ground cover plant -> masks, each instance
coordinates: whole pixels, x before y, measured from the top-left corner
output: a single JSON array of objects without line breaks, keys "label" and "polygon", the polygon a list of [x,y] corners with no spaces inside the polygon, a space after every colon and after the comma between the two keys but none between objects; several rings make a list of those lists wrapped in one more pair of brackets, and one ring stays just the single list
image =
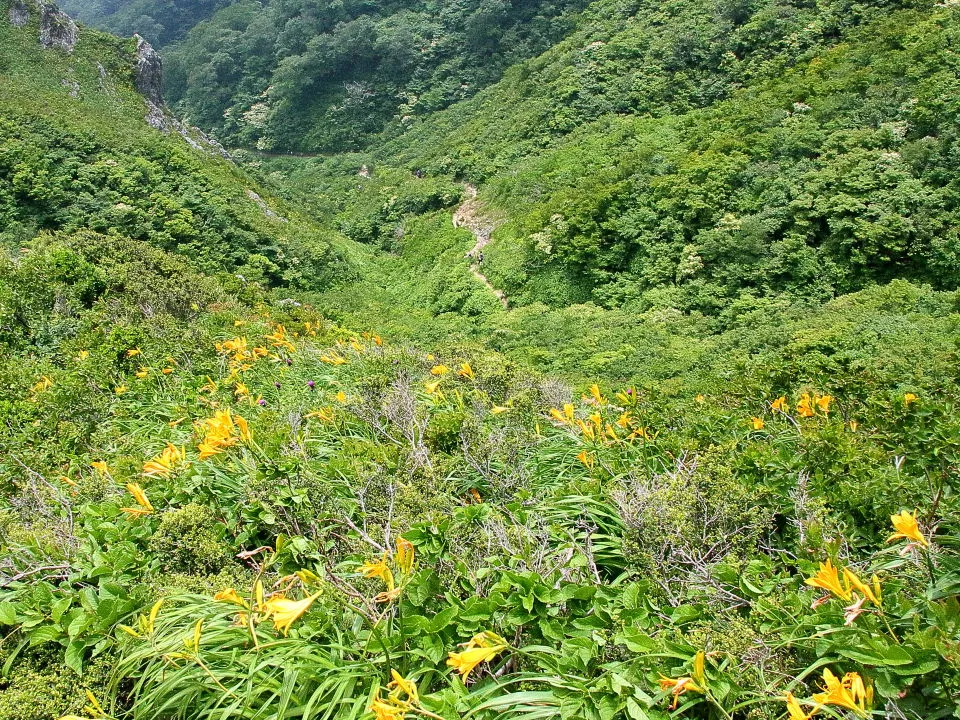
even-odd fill
[{"label": "ground cover plant", "polygon": [[[4,364],[3,583],[0,599],[9,717],[57,676],[61,695],[44,700],[55,712],[90,718],[323,717],[800,717],[899,711],[903,716],[949,717],[956,711],[957,647],[956,462],[955,297],[898,284],[861,299],[875,318],[923,312],[915,345],[876,343],[881,354],[855,361],[840,346],[864,327],[827,330],[826,316],[791,334],[789,352],[770,348],[732,378],[728,367],[685,384],[569,386],[531,373],[493,353],[436,353],[337,326],[305,306],[240,303],[204,277],[182,267],[168,309],[144,314],[135,282],[79,304],[86,287],[70,275],[37,283],[37,269],[98,240],[91,236],[78,243],[54,237],[35,243],[1,274],[35,331],[7,349],[17,361]],[[151,288],[172,262],[157,250],[136,274]],[[119,259],[107,274],[131,278]]]}]

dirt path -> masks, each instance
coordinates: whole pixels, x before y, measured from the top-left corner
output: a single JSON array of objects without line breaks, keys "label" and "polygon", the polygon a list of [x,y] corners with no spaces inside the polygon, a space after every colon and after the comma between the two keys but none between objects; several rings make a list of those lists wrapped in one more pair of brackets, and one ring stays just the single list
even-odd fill
[{"label": "dirt path", "polygon": [[492,233],[496,226],[495,222],[483,214],[481,204],[477,198],[477,189],[468,183],[465,187],[466,200],[457,209],[454,213],[452,221],[455,228],[466,228],[472,232],[476,240],[475,244],[468,254],[472,261],[470,268],[472,275],[486,286],[489,291],[496,296],[505,309],[509,309],[509,301],[504,292],[496,288],[482,272],[478,260],[479,256],[483,249],[490,241]]}]

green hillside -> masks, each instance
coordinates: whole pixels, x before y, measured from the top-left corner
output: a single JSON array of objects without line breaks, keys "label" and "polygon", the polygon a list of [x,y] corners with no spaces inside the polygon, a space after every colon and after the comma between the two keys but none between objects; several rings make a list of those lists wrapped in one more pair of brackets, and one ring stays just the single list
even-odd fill
[{"label": "green hillside", "polygon": [[329,282],[346,270],[328,236],[300,216],[287,223],[251,197],[255,186],[196,131],[185,130],[169,117],[167,130],[159,133],[143,121],[150,108],[133,87],[133,43],[84,29],[72,53],[43,49],[37,41],[40,14],[33,11],[30,27],[19,29],[1,23],[0,129],[3,150],[0,159],[0,215],[3,219],[3,237],[14,243],[43,231],[85,229],[140,240],[191,258],[194,265],[206,272],[237,271],[252,281],[283,285],[308,283],[312,288]]},{"label": "green hillside", "polygon": [[120,36],[129,36],[138,33],[159,46],[164,46],[181,38],[196,24],[208,18],[218,10],[230,4],[229,0],[65,0],[59,4],[62,9],[81,22],[105,29]]},{"label": "green hillside", "polygon": [[[957,11],[952,5],[595,3],[574,18],[574,5],[497,5],[518,23],[534,10],[560,23],[536,42],[490,66],[485,89],[460,101],[448,95],[404,125],[372,112],[370,127],[334,126],[310,108],[299,119],[317,138],[353,132],[355,151],[310,158],[222,148],[137,92],[150,63],[142,46],[80,26],[29,0],[4,0],[0,12],[0,720],[397,720],[947,718],[960,714],[960,514],[956,161]],[[437,35],[451,68],[469,56],[452,50],[477,8],[471,3],[357,5],[290,2],[230,6],[192,29],[170,22],[194,91],[241,107],[246,90],[206,79],[202,36],[245,59],[241,74],[284,60],[269,48],[238,42],[256,24],[267,36],[279,13],[343,12],[351,19],[331,32],[287,22],[316,51],[362,16],[379,28],[411,15],[450,11]],[[144,3],[114,3],[89,12],[147,12]],[[444,86],[426,65],[417,77],[434,90]]]},{"label": "green hillside", "polygon": [[[955,107],[956,61],[950,45],[958,26],[954,9],[896,9],[862,6],[858,14],[824,28],[837,9],[802,13],[777,27],[786,39],[795,27],[812,25],[823,30],[774,54],[779,43],[756,36],[767,7],[736,32],[721,33],[723,41],[738,49],[754,38],[738,62],[698,60],[695,78],[658,59],[669,42],[710,14],[689,3],[670,19],[640,10],[616,31],[597,23],[540,58],[515,67],[502,82],[472,100],[431,117],[370,155],[354,158],[352,171],[363,162],[398,185],[387,166],[485,182],[481,195],[488,215],[501,221],[489,246],[487,276],[518,305],[542,302],[554,307],[590,301],[604,307],[629,307],[635,312],[663,306],[715,316],[735,302],[769,296],[824,299],[901,276],[949,289],[958,285]],[[308,202],[337,182],[341,159],[272,163],[290,177],[277,184],[300,189]],[[371,201],[362,216],[342,223],[360,241],[391,234],[398,223]],[[637,78],[630,68],[642,67],[650,77]],[[710,34],[696,40],[713,48]]]},{"label": "green hillside", "polygon": [[[280,152],[333,152],[368,147],[386,127],[405,124],[472,95],[499,79],[509,66],[546,50],[570,30],[587,0],[541,0],[513,3],[502,0],[391,0],[387,3],[359,0],[331,3],[297,0],[264,3],[238,0],[195,26],[176,44],[164,49],[167,62],[166,94],[171,105],[194,122],[212,130],[226,145]],[[172,3],[126,3],[121,11],[126,18],[142,12],[147,27],[151,16],[184,17],[186,27],[191,27],[190,12],[165,9]],[[119,27],[112,18],[99,18],[110,30]],[[163,5],[163,11],[150,10],[149,5]]]}]

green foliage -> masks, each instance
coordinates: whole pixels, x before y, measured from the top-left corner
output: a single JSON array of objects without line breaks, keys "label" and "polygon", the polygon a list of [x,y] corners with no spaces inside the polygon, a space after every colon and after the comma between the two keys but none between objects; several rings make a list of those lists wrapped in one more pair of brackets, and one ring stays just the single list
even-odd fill
[{"label": "green foliage", "polygon": [[182,573],[202,575],[216,575],[230,560],[229,548],[222,540],[223,532],[217,525],[217,519],[208,507],[196,504],[189,504],[180,509],[166,511],[161,517],[160,523],[150,540],[147,550],[159,560],[160,566],[166,573]]},{"label": "green foliage", "polygon": [[[109,681],[95,680],[94,693],[114,717],[212,717],[227,711],[239,717],[366,717],[371,698],[393,670],[418,682],[420,707],[441,717],[519,717],[547,708],[587,718],[664,717],[672,694],[657,679],[695,674],[698,652],[705,652],[704,691],[681,696],[683,715],[779,717],[786,690],[805,700],[819,690],[821,668],[862,673],[882,702],[930,716],[955,712],[947,689],[958,680],[950,649],[958,639],[950,598],[957,581],[953,520],[957,515],[953,473],[960,436],[953,409],[960,396],[954,374],[954,297],[901,283],[852,296],[778,326],[764,313],[741,315],[679,382],[595,387],[581,396],[488,353],[430,355],[331,325],[306,308],[228,306],[213,293],[181,333],[174,317],[102,313],[107,296],[75,306],[77,334],[67,343],[20,352],[13,396],[31,415],[6,427],[0,476],[5,514],[0,536],[5,552],[0,618],[12,639],[55,652],[73,672],[84,671],[106,653],[120,653]],[[78,297],[91,273],[108,285],[124,258],[86,257],[58,238],[45,238],[22,257],[13,288]],[[807,579],[827,557],[867,581],[876,572],[883,597],[846,625],[843,614],[853,595],[811,608]],[[88,403],[70,387],[79,380],[98,391],[93,431],[65,443],[30,440]],[[445,664],[458,644],[491,629],[507,642],[464,683]],[[926,548],[887,547],[889,516],[906,508],[918,507]],[[249,437],[234,427],[220,451],[200,459],[213,417],[227,409],[248,422]],[[289,626],[270,608],[282,601],[311,599]],[[179,452],[164,473],[143,473],[168,442]],[[88,273],[64,273],[67,251],[89,264]],[[400,535],[415,546],[413,564],[401,555]],[[79,357],[93,336],[113,340]],[[29,660],[15,656],[10,664],[28,678]],[[51,268],[47,287],[33,280],[46,262]],[[822,401],[800,412],[803,393]],[[132,495],[127,483],[141,484],[148,500]],[[37,311],[35,327],[54,319]]]},{"label": "green foliage", "polygon": [[[90,32],[71,56],[40,53],[33,33],[0,25],[4,69],[0,201],[4,219],[0,277],[0,713],[129,718],[581,718],[592,720],[783,718],[787,693],[825,718],[843,706],[812,700],[836,674],[860,716],[951,717],[958,713],[958,456],[957,293],[950,248],[953,236],[952,10],[867,4],[814,6],[616,3],[600,0],[565,40],[467,102],[427,118],[365,154],[315,158],[245,156],[265,182],[323,216],[319,226],[252,194],[243,173],[142,125],[143,102],[126,85],[130,48]],[[562,19],[573,6],[465,5],[426,19],[403,4],[321,6],[232,4],[188,37],[224,41],[183,80],[210,105],[245,106],[272,76],[309,119],[334,101],[309,83],[338,77],[381,55],[434,90],[436,77],[396,39],[420,23],[461,23],[466,54],[438,55],[454,78],[459,60],[492,47],[497,28],[536,13]],[[361,95],[341,126],[286,126],[362,146],[385,117]],[[99,91],[96,53],[102,53],[117,94]],[[494,233],[482,266],[464,256]],[[82,88],[76,99],[58,82],[72,70]],[[456,175],[487,180],[477,199]],[[510,297],[504,309],[478,273]]]},{"label": "green foliage", "polygon": [[[83,689],[87,687],[99,688],[106,684],[109,677],[109,658],[104,658],[91,667],[83,680],[67,667],[59,663],[54,654],[42,648],[22,652],[24,656],[16,663],[17,671],[0,680],[0,717],[11,720],[54,720],[68,713],[81,713],[87,704]],[[0,656],[9,661],[10,657]]]},{"label": "green foliage", "polygon": [[229,0],[129,0],[125,1],[111,0],[63,0],[58,4],[69,14],[84,23],[104,28],[117,35],[125,37],[138,33],[154,44],[165,45],[181,37],[192,27],[208,17],[220,8],[228,4]]},{"label": "green foliage", "polygon": [[[4,23],[0,27],[0,62],[10,65],[0,103],[0,242],[9,247],[46,229],[74,233],[84,230],[135,240],[188,257],[194,267],[208,273],[236,272],[264,285],[315,286],[336,280],[347,271],[327,234],[294,215],[288,223],[254,193],[251,184],[233,164],[207,150],[196,150],[177,134],[154,130],[142,122],[148,108],[132,87],[132,54],[129,46],[92,31],[84,31],[72,56],[41,49],[34,34],[35,26],[18,30]],[[67,76],[80,87],[75,91],[65,84]]]},{"label": "green foliage", "polygon": [[547,49],[570,29],[584,0],[512,3],[489,0],[433,3],[411,0],[377,3],[349,2],[319,6],[303,0],[269,3],[264,7],[245,0],[233,3],[189,31],[185,38],[167,51],[168,67],[167,95],[171,103],[195,122],[213,130],[229,145],[271,151],[345,151],[368,147],[386,126],[401,128],[469,96],[498,80],[508,66]]}]

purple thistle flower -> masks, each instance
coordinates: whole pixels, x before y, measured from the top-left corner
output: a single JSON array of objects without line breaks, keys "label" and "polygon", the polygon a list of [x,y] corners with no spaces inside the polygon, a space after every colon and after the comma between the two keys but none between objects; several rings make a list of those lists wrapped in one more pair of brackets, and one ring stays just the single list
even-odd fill
[{"label": "purple thistle flower", "polygon": [[309,390],[314,390],[315,388],[315,381],[311,380],[307,381],[307,386],[311,389]]},{"label": "purple thistle flower", "polygon": [[275,388],[279,389],[281,388],[281,384],[278,382],[274,382],[274,384]]},{"label": "purple thistle flower", "polygon": [[267,403],[267,401],[265,399],[261,398],[258,401],[258,405],[262,407],[265,407]]}]

